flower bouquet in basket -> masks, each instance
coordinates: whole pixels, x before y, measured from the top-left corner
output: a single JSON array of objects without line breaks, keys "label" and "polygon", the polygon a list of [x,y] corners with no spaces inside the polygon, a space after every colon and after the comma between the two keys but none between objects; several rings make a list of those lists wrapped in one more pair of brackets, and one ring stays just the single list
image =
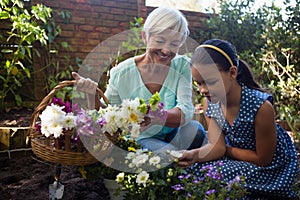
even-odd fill
[{"label": "flower bouquet in basket", "polygon": [[[41,102],[35,109],[31,119],[30,134],[32,149],[35,155],[44,160],[58,164],[71,165],[79,165],[79,166],[91,164],[97,162],[96,158],[90,154],[90,153],[82,142],[83,137],[79,133],[77,129],[78,125],[76,122],[78,111],[83,109],[79,105],[73,102],[73,104],[68,100],[63,101],[62,98],[58,98],[55,96],[59,90],[65,87],[72,86],[77,82],[74,81],[63,81],[56,86]],[[107,103],[108,101],[101,90],[97,88],[97,92]]]}]

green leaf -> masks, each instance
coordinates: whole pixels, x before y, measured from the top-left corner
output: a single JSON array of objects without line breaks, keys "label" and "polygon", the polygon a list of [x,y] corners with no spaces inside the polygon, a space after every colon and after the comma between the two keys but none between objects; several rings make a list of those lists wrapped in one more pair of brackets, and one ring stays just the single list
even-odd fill
[{"label": "green leaf", "polygon": [[0,19],[8,19],[10,15],[9,14],[7,11],[1,11],[0,14]]}]

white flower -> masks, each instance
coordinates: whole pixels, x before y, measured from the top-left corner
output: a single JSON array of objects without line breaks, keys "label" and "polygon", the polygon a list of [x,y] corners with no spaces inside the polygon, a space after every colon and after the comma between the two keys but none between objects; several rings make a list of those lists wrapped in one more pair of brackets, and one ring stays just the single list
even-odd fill
[{"label": "white flower", "polygon": [[68,130],[72,129],[73,128],[76,126],[76,117],[72,114],[74,113],[68,113],[65,117],[63,121],[63,127]]},{"label": "white flower", "polygon": [[174,157],[175,158],[180,158],[184,155],[183,154],[181,151],[177,151],[174,150],[170,151],[170,155]]},{"label": "white flower", "polygon": [[127,166],[130,168],[134,168],[135,166],[135,164],[131,163]]},{"label": "white flower", "polygon": [[63,134],[63,130],[64,126],[63,126],[66,114],[67,113],[63,111],[64,106],[59,106],[54,104],[50,104],[52,105],[46,107],[39,117],[40,117],[41,121],[41,133],[48,137],[53,134],[55,138],[59,138],[58,137]]},{"label": "white flower", "polygon": [[47,124],[43,124],[41,127],[41,130],[42,134],[43,134],[47,137],[49,137],[51,134],[48,129],[48,128]]},{"label": "white flower", "polygon": [[54,135],[55,139],[56,138],[60,137],[60,135],[63,135],[63,127],[61,122],[57,121],[54,122],[48,125],[48,128],[47,128],[50,133]]},{"label": "white flower", "polygon": [[139,136],[140,132],[140,125],[138,124],[132,124],[132,127],[130,132],[131,134],[130,135],[132,139],[135,139]]},{"label": "white flower", "polygon": [[148,159],[150,157],[146,154],[141,154],[139,155],[138,155],[134,158],[132,159],[132,163],[136,166],[138,167],[145,163]]},{"label": "white flower", "polygon": [[140,107],[140,102],[139,98],[136,98],[133,100],[126,99],[122,101],[121,107],[121,111],[122,113],[128,121],[130,123],[139,123],[143,121],[143,117],[144,117],[143,113],[141,113],[138,109],[139,105]]},{"label": "white flower", "polygon": [[138,174],[136,179],[136,183],[140,184],[138,185],[143,184],[144,186],[145,187],[146,187],[146,183],[149,178],[149,174],[145,171],[142,171],[142,172]]},{"label": "white flower", "polygon": [[117,131],[118,127],[116,123],[116,117],[117,119],[116,115],[117,113],[116,111],[117,107],[115,106],[113,106],[109,105],[105,110],[105,112],[103,116],[105,119],[106,123],[103,127],[102,130],[105,132],[107,132],[111,134],[112,135]]},{"label": "white flower", "polygon": [[155,156],[149,159],[149,163],[154,166],[159,164],[161,160],[162,159],[158,156]]},{"label": "white flower", "polygon": [[134,158],[135,156],[136,158],[136,153],[132,152],[129,152],[125,158],[126,159],[130,160]]},{"label": "white flower", "polygon": [[125,174],[126,173],[122,172],[118,174],[116,178],[116,182],[119,183],[121,183],[124,179]]}]

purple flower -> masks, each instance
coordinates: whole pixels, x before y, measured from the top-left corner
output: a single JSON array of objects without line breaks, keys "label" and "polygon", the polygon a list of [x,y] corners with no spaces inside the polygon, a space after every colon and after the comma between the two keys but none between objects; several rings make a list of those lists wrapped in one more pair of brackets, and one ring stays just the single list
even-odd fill
[{"label": "purple flower", "polygon": [[71,104],[68,100],[65,104],[65,108],[63,110],[67,113],[73,112],[72,111]]},{"label": "purple flower", "polygon": [[214,189],[212,189],[205,192],[207,193],[205,194],[210,195],[216,192],[216,190]]},{"label": "purple flower", "polygon": [[97,122],[97,126],[98,124],[101,128],[102,127],[106,124],[107,124],[107,122],[105,118],[101,118],[103,119],[97,120],[96,124]]},{"label": "purple flower", "polygon": [[179,174],[178,179],[182,180],[184,177],[184,175],[180,175]]},{"label": "purple flower", "polygon": [[184,188],[181,184],[177,184],[171,187],[173,188],[173,189],[177,191],[185,189]]}]

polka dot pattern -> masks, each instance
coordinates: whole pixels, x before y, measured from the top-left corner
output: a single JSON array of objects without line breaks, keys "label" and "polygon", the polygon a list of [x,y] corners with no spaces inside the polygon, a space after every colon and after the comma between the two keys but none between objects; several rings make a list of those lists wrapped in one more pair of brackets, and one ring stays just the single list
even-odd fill
[{"label": "polka dot pattern", "polygon": [[[295,197],[292,187],[299,171],[298,160],[294,145],[288,133],[277,124],[276,126],[277,136],[277,145],[275,154],[271,163],[265,167],[261,167],[248,162],[233,160],[225,156],[222,158],[223,164],[221,167],[221,172],[223,173],[225,181],[233,180],[238,175],[243,175],[246,179],[245,189],[246,189],[253,194],[269,195],[281,197]],[[254,90],[242,85],[242,93],[240,110],[238,116],[231,127],[225,119],[220,104],[209,104],[206,115],[215,119],[225,135],[226,141],[230,146],[248,149],[255,150],[255,140],[254,119],[257,112],[261,105],[268,99],[273,104],[273,98],[269,94]],[[200,170],[203,165],[215,163],[213,162],[206,163],[196,163],[188,170],[190,171],[200,177]]]}]

